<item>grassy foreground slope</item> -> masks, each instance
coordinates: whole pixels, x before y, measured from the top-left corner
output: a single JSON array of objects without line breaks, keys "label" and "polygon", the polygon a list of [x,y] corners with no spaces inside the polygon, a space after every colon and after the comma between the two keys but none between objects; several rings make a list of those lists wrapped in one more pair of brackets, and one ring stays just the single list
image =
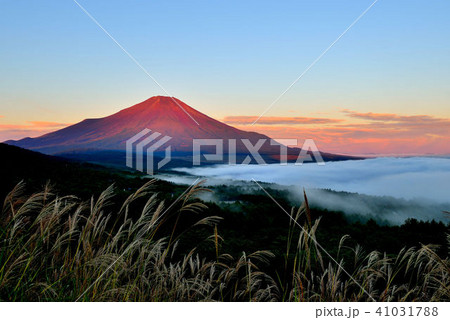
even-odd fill
[{"label": "grassy foreground slope", "polygon": [[[446,301],[450,299],[449,277],[450,261],[439,256],[434,245],[424,245],[419,248],[405,248],[395,255],[388,255],[376,251],[365,253],[360,246],[347,247],[345,235],[339,242],[337,255],[331,260],[317,244],[316,235],[320,227],[320,219],[312,220],[306,200],[300,208],[291,210],[295,221],[289,226],[285,252],[282,256],[285,265],[274,276],[265,271],[275,256],[270,251],[243,252],[235,257],[221,251],[223,240],[216,230],[221,218],[216,216],[201,218],[193,222],[189,228],[178,230],[177,225],[182,215],[191,215],[204,209],[204,204],[192,200],[201,187],[192,186],[173,206],[157,201],[150,181],[126,199],[118,211],[110,212],[108,206],[113,196],[113,188],[108,188],[98,198],[83,202],[74,196],[56,196],[47,188],[30,196],[23,196],[23,184],[18,184],[5,199],[1,216],[0,299],[6,301],[374,301]],[[213,257],[201,256],[196,249],[196,243],[184,243],[183,235],[191,228],[208,228],[213,232],[204,239],[209,242],[213,253]],[[190,251],[181,254],[178,250],[180,244],[191,247]],[[139,210],[140,214],[136,220],[129,217],[130,210]],[[143,199],[144,206],[133,206]]]},{"label": "grassy foreground slope", "polygon": [[[235,202],[223,206],[198,200],[198,195],[207,191],[198,185],[191,188],[143,178],[138,174],[111,170],[87,164],[70,162],[7,146],[7,152],[2,154],[2,187],[0,227],[0,301],[297,301],[450,301],[447,226],[441,223],[410,221],[401,227],[380,226],[374,221],[364,223],[350,223],[339,213],[310,209],[304,199],[297,200],[302,206],[291,210],[295,223],[264,194],[238,194]],[[268,190],[286,209],[294,205],[277,190]],[[214,190],[230,198],[235,190],[221,187]],[[331,254],[331,259],[316,243],[320,244]]]}]

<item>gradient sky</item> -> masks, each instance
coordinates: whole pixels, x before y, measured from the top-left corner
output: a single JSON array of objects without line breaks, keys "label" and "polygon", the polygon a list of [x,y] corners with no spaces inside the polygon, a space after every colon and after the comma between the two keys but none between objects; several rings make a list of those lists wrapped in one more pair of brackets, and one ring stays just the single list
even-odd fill
[{"label": "gradient sky", "polygon": [[[283,91],[371,4],[374,0],[242,1],[108,1],[78,0],[172,95],[200,111],[243,129],[262,132],[277,138],[314,138],[321,149],[327,151],[360,154],[365,153],[387,154],[450,153],[450,2],[423,0],[380,0],[255,126],[248,125]],[[166,94],[141,70],[70,0],[48,1],[0,0],[0,140],[38,135],[84,119],[106,116],[153,96]]]}]

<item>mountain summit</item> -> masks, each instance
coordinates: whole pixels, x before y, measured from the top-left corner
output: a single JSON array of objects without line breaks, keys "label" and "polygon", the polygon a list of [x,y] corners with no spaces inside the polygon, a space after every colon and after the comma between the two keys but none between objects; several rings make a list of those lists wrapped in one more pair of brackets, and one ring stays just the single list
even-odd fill
[{"label": "mountain summit", "polygon": [[[57,131],[35,138],[27,138],[16,141],[7,141],[6,143],[24,148],[42,152],[48,154],[75,153],[90,151],[125,151],[126,141],[146,128],[172,138],[168,143],[174,153],[192,153],[193,139],[224,139],[223,145],[225,153],[229,150],[227,140],[233,139],[237,141],[236,148],[237,153],[248,153],[248,149],[241,143],[242,139],[248,139],[254,146],[259,139],[265,139],[269,141],[270,137],[257,133],[240,130],[216,120],[198,111],[176,98],[163,96],[156,96],[106,117],[85,120]],[[279,155],[279,146],[272,146],[268,141],[259,150],[263,155]],[[337,160],[336,156],[323,154],[329,160]],[[290,153],[298,155],[299,149],[289,149]]]},{"label": "mountain summit", "polygon": [[86,119],[78,123],[36,138],[27,138],[16,141],[8,141],[9,144],[46,153],[53,154],[81,149],[88,150],[96,149],[103,150],[125,150],[125,142],[139,132],[147,128],[155,132],[172,137],[171,144],[174,151],[192,151],[192,139],[248,139],[252,140],[261,138],[270,139],[266,136],[252,132],[246,132],[227,125],[208,116],[194,109],[176,98],[163,96],[156,96],[106,117],[94,119]]}]

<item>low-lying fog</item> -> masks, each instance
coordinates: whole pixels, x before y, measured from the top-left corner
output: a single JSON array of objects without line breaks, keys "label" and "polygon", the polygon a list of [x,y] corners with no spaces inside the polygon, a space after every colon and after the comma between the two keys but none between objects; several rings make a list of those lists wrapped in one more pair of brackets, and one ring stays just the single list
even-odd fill
[{"label": "low-lying fog", "polygon": [[[254,180],[285,186],[296,186],[288,189],[295,193],[299,192],[302,188],[306,188],[313,203],[318,206],[332,210],[341,210],[351,214],[381,215],[370,199],[376,200],[377,205],[381,203],[379,197],[353,197],[339,193],[323,192],[316,189],[330,189],[336,191],[343,191],[375,196],[384,196],[398,198],[399,207],[390,211],[391,215],[383,211],[383,217],[395,223],[403,222],[406,218],[412,217],[426,220],[434,218],[438,220],[445,220],[441,210],[450,210],[450,159],[440,158],[415,157],[413,158],[381,158],[352,161],[328,162],[322,166],[315,164],[305,164],[301,166],[262,165],[234,166],[223,165],[206,167],[178,168],[172,170],[177,172],[206,178],[209,185],[222,184],[242,185],[245,180],[245,185],[249,185],[248,181]],[[166,175],[159,178],[179,183],[192,183],[192,177],[180,175]]]}]

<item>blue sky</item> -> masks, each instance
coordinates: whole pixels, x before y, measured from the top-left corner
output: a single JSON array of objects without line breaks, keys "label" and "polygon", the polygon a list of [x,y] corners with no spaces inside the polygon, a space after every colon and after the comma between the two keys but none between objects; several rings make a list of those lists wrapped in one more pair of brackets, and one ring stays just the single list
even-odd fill
[{"label": "blue sky", "polygon": [[[364,0],[254,1],[78,1],[172,94],[201,111],[219,119],[229,116],[258,115],[373,2]],[[0,89],[0,121],[17,124],[27,121],[49,121],[72,123],[85,118],[105,116],[155,95],[164,94],[71,0],[50,1],[46,0],[36,1],[0,1],[0,71],[2,75]],[[411,114],[427,114],[440,117],[450,117],[450,63],[450,37],[450,1],[396,0],[379,0],[377,4],[336,44],[319,63],[274,106],[268,116],[309,116],[324,114],[336,117],[342,108],[368,112]]]}]

